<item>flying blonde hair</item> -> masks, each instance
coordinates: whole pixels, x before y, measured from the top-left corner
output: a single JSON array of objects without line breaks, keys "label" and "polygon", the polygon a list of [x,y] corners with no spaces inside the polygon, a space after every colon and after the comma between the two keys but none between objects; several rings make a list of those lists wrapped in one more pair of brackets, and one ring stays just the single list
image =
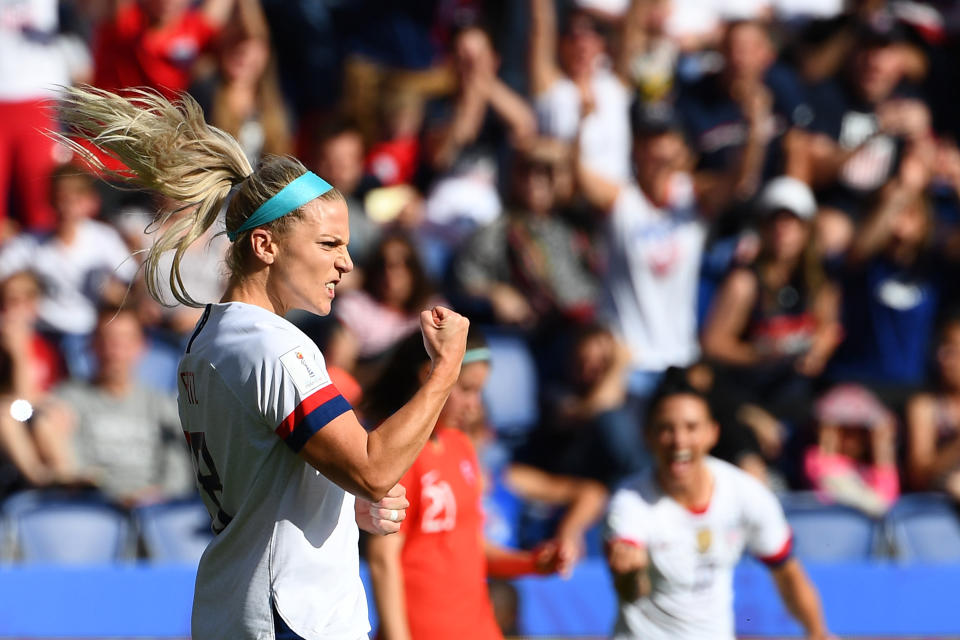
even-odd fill
[{"label": "flying blonde hair", "polygon": [[[165,278],[176,301],[186,306],[201,307],[205,303],[194,300],[186,290],[180,271],[181,260],[187,249],[215,223],[232,189],[237,188],[225,211],[226,231],[235,230],[262,204],[307,170],[299,160],[290,156],[266,156],[255,172],[237,141],[229,134],[205,122],[202,109],[192,97],[184,93],[174,103],[150,89],[129,89],[122,95],[85,85],[65,89],[59,107],[59,117],[69,130],[68,135],[54,134],[100,172],[123,183],[150,189],[184,204],[181,209],[160,212],[156,227],[161,230],[147,253],[144,263],[146,288],[153,298],[166,306],[160,285]],[[250,254],[249,230],[240,234],[230,248],[226,261],[231,278],[243,279]],[[302,207],[262,227],[280,235],[302,216]],[[123,165],[125,169],[113,170],[78,140],[86,140]],[[169,273],[164,273],[159,258],[168,251],[175,251]],[[342,200],[343,196],[334,188],[319,197],[323,200]],[[187,215],[175,216],[185,210]]]}]

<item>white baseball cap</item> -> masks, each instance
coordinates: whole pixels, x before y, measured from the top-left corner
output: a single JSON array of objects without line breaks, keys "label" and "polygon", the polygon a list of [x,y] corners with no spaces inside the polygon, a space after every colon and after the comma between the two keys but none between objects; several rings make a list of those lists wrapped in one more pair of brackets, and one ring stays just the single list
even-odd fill
[{"label": "white baseball cap", "polygon": [[813,218],[817,209],[817,204],[813,192],[807,184],[800,180],[787,176],[779,176],[769,181],[764,187],[759,197],[758,206],[762,213],[767,214],[782,210],[787,210],[793,213],[802,220],[809,220]]}]

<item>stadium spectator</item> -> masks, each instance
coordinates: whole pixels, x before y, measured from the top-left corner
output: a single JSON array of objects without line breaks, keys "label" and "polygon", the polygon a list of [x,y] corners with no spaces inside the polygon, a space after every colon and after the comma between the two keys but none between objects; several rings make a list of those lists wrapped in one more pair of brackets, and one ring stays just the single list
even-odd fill
[{"label": "stadium spectator", "polygon": [[866,25],[861,28],[856,46],[840,78],[822,83],[810,90],[810,101],[814,115],[810,128],[813,133],[808,146],[811,179],[823,209],[818,217],[818,235],[825,252],[832,254],[846,250],[864,213],[862,205],[896,174],[900,148],[930,135],[930,115],[928,107],[917,98],[916,91],[905,82],[906,54],[899,44],[904,37],[899,27],[884,28]]},{"label": "stadium spectator", "polygon": [[913,396],[907,406],[906,423],[907,452],[905,474],[911,488],[920,491],[946,491],[954,501],[960,503],[960,425],[960,317],[951,316],[942,326],[936,351],[938,374],[937,386]]},{"label": "stadium spectator", "polygon": [[209,122],[236,137],[254,166],[264,154],[281,155],[292,151],[293,145],[291,129],[270,46],[267,27],[257,3],[241,2],[238,6],[241,15],[254,14],[239,20],[238,26],[226,29],[220,39],[217,71],[194,82],[189,91],[203,107]]},{"label": "stadium spectator", "polygon": [[[813,395],[813,380],[820,376],[842,337],[839,321],[839,291],[827,278],[811,236],[812,221],[816,211],[816,202],[808,186],[793,178],[782,176],[770,181],[760,194],[761,242],[758,257],[753,264],[737,267],[729,274],[716,297],[702,332],[703,355],[716,365],[725,385],[739,385],[751,401],[794,429],[807,423]],[[785,430],[757,429],[763,441],[770,435],[779,441]],[[764,450],[770,453],[781,450],[782,441],[765,443]]]},{"label": "stadium spectator", "polygon": [[[368,557],[381,626],[378,635],[385,640],[468,638],[501,639],[486,586],[486,575],[508,577],[537,573],[548,574],[564,568],[557,543],[549,543],[532,552],[500,548],[483,539],[481,510],[482,474],[472,443],[461,429],[473,421],[482,408],[481,392],[489,372],[489,349],[475,330],[469,335],[460,376],[439,416],[430,440],[401,481],[411,504],[398,535],[372,538],[368,541]],[[431,365],[418,335],[400,346],[379,379],[365,392],[370,401],[364,409],[365,418],[377,425],[406,402],[427,377]]]},{"label": "stadium spectator", "polygon": [[802,626],[808,638],[823,640],[829,637],[816,590],[797,559],[791,556],[792,538],[784,513],[773,493],[747,474],[706,454],[717,440],[717,428],[705,399],[683,379],[683,372],[670,373],[651,401],[644,431],[654,460],[652,468],[626,481],[611,499],[607,519],[609,530],[608,561],[620,603],[613,638],[689,639],[734,637],[733,598],[733,570],[745,549],[767,564],[785,605]]},{"label": "stadium spectator", "polygon": [[936,320],[943,301],[943,288],[954,268],[956,248],[947,242],[933,242],[933,226],[931,206],[925,194],[929,181],[932,158],[930,145],[919,143],[910,146],[904,153],[897,176],[882,189],[840,269],[843,293],[842,320],[846,336],[829,367],[828,374],[834,380],[854,380],[869,385],[892,409],[901,410],[908,395],[926,380],[929,353],[934,341]]},{"label": "stadium spectator", "polygon": [[899,477],[896,461],[896,418],[872,393],[862,386],[851,384],[843,384],[831,388],[817,403],[815,413],[817,428],[817,443],[805,452],[804,465],[808,481],[825,499],[853,506],[876,518],[882,516],[895,501],[899,494]]},{"label": "stadium spectator", "polygon": [[0,408],[0,448],[6,461],[0,464],[0,493],[25,486],[43,486],[55,481],[55,474],[42,459],[28,427],[28,423],[36,406],[42,402],[45,394],[63,377],[64,367],[59,354],[53,345],[36,331],[37,309],[40,297],[40,285],[36,277],[28,270],[12,274],[0,283]]},{"label": "stadium spectator", "polygon": [[506,183],[509,146],[523,147],[536,133],[535,115],[527,102],[497,77],[499,61],[488,34],[477,26],[469,26],[456,33],[452,45],[452,57],[456,78],[456,93],[449,98],[439,98],[427,103],[424,127],[424,162],[434,174],[426,203],[426,222],[437,236],[451,243],[459,242],[468,230],[490,222],[502,213],[497,185]]},{"label": "stadium spectator", "polygon": [[723,66],[720,71],[706,75],[695,83],[681,86],[677,100],[677,109],[681,116],[692,147],[697,156],[699,169],[722,172],[735,165],[743,155],[754,168],[751,180],[739,185],[738,196],[746,200],[761,186],[759,180],[787,171],[790,161],[786,156],[784,142],[786,134],[794,127],[809,125],[811,113],[798,78],[789,67],[776,63],[776,51],[766,24],[758,21],[735,21],[726,26],[721,46]]},{"label": "stadium spectator", "polygon": [[608,215],[608,262],[601,308],[617,334],[630,348],[633,355],[630,393],[642,398],[650,395],[662,372],[671,365],[685,366],[696,360],[699,350],[696,332],[696,298],[701,256],[708,231],[707,217],[723,209],[732,200],[737,184],[750,170],[744,160],[731,170],[732,175],[712,176],[693,176],[692,158],[675,115],[661,104],[637,111],[634,146],[636,182],[613,183],[594,172],[578,159],[576,171],[580,192],[594,207]]},{"label": "stadium spectator", "polygon": [[[589,12],[573,9],[566,18],[562,32],[558,33],[556,9],[554,0],[530,0],[529,83],[541,134],[570,142],[580,137],[579,160],[607,181],[626,182],[631,177],[629,109],[631,98],[625,79],[628,55],[634,48],[633,41],[625,43],[613,69],[605,53],[606,45],[598,23]],[[624,35],[633,36],[636,30],[627,30]]]},{"label": "stadium spectator", "polygon": [[47,231],[54,226],[55,217],[47,192],[48,177],[57,163],[55,143],[43,132],[57,130],[57,123],[52,110],[58,87],[85,80],[89,70],[89,55],[85,47],[74,39],[67,39],[59,33],[58,4],[55,0],[27,0],[0,4],[0,226],[0,242],[14,233],[9,206],[16,195],[17,222],[30,231]]},{"label": "stadium spectator", "polygon": [[102,490],[108,497],[128,506],[132,506],[187,494],[192,490],[192,475],[186,447],[182,437],[176,404],[171,397],[138,385],[135,381],[136,367],[145,347],[143,331],[135,312],[106,306],[99,311],[92,343],[97,366],[91,383],[78,380],[65,383],[54,390],[53,396],[39,407],[32,426],[40,453],[57,478],[86,481]]},{"label": "stadium spectator", "polygon": [[92,175],[74,166],[64,164],[53,171],[49,184],[49,197],[56,215],[56,226],[52,234],[40,237],[22,234],[4,245],[0,251],[0,278],[24,270],[31,270],[40,281],[43,294],[38,308],[39,328],[53,340],[64,356],[70,375],[85,377],[90,374],[91,368],[85,345],[96,323],[96,308],[103,302],[117,305],[124,297],[127,283],[133,279],[137,267],[119,234],[109,225],[94,219],[99,213],[101,201]]},{"label": "stadium spectator", "polygon": [[592,268],[594,261],[587,240],[558,215],[559,193],[554,176],[569,159],[567,149],[556,141],[540,138],[518,154],[513,170],[513,198],[504,215],[473,233],[458,250],[453,269],[457,287],[472,299],[473,304],[484,307],[483,317],[492,318],[496,323],[540,330],[588,321],[593,317],[598,287]]},{"label": "stadium spectator", "polygon": [[627,382],[631,360],[630,350],[618,341],[608,329],[598,325],[589,325],[580,330],[572,344],[566,377],[543,392],[541,421],[514,457],[515,464],[528,465],[549,473],[597,480],[612,489],[625,477],[640,470],[648,460],[637,417],[628,405]]},{"label": "stadium spectator", "polygon": [[416,332],[419,325],[419,311],[440,301],[419,258],[416,247],[407,236],[401,233],[389,233],[382,238],[370,257],[361,289],[344,292],[334,312],[338,324],[331,334],[327,346],[328,362],[356,375],[361,383],[372,381],[394,347],[407,336]]},{"label": "stadium spectator", "polygon": [[[237,0],[206,0],[196,9],[186,0],[118,0],[113,14],[98,27],[95,39],[93,84],[101,88],[115,91],[135,87],[151,87],[171,99],[189,87],[194,64],[200,55],[212,47],[214,39],[230,18]],[[255,0],[238,0],[243,3]]]},{"label": "stadium spectator", "polygon": [[[224,213],[228,237],[233,242],[227,261],[231,276],[221,303],[209,303],[180,363],[178,404],[203,499],[218,534],[202,556],[194,592],[193,637],[331,635],[359,638],[370,629],[358,567],[358,527],[380,535],[396,532],[408,504],[397,482],[422,449],[459,374],[469,321],[442,306],[420,313],[424,344],[435,366],[411,401],[372,432],[366,431],[330,380],[317,345],[282,316],[295,307],[319,315],[328,315],[341,275],[350,271],[348,210],[341,194],[290,156],[273,156],[254,171],[234,138],[208,127],[196,102],[187,96],[174,105],[156,93],[142,93],[135,100],[94,88],[70,88],[60,112],[70,134],[104,148],[133,169],[124,178],[127,184],[153,188],[168,198],[197,204],[192,217],[165,230],[151,247],[145,262],[150,295],[160,298],[155,282],[167,277],[179,303],[198,306],[183,289],[177,259],[168,273],[161,273],[160,257],[174,247],[180,255]],[[233,186],[240,185],[228,204]],[[109,135],[119,129],[129,135]]]}]

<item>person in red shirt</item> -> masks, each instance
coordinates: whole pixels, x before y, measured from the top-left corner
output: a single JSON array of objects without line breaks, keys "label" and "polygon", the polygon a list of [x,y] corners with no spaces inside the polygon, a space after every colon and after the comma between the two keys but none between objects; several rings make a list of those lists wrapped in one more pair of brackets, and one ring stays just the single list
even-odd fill
[{"label": "person in red shirt", "polygon": [[[478,332],[471,330],[459,378],[452,390],[429,442],[401,481],[410,504],[398,534],[369,540],[367,551],[380,625],[378,636],[381,640],[485,640],[502,638],[486,587],[487,576],[512,577],[528,574],[548,574],[564,569],[556,542],[548,542],[532,552],[498,548],[484,540],[482,530],[483,516],[481,508],[482,474],[470,438],[460,430],[482,411],[481,392],[489,372],[489,352]],[[374,425],[392,413],[428,373],[430,364],[419,336],[403,341],[380,377],[364,395],[368,400],[363,416]]]},{"label": "person in red shirt", "polygon": [[114,91],[131,87],[150,87],[156,89],[169,99],[175,99],[178,92],[186,90],[190,83],[193,64],[201,53],[207,50],[232,13],[236,0],[205,0],[199,8],[191,8],[189,0],[126,0],[120,2],[113,16],[100,26],[95,39],[93,84],[100,88]]}]

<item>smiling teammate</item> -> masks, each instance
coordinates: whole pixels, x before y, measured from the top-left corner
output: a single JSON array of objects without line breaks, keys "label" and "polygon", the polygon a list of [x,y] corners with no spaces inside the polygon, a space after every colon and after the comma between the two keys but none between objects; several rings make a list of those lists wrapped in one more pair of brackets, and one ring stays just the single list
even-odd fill
[{"label": "smiling teammate", "polygon": [[626,481],[614,495],[608,508],[608,559],[620,603],[613,636],[618,639],[639,638],[646,640],[732,640],[734,636],[733,601],[733,571],[745,549],[769,566],[784,603],[803,626],[809,639],[828,638],[818,595],[798,560],[791,556],[792,537],[782,509],[774,495],[750,475],[729,464],[706,455],[718,439],[718,426],[711,416],[707,401],[686,382],[683,371],[672,368],[649,405],[645,436],[654,460],[653,468]]}]

